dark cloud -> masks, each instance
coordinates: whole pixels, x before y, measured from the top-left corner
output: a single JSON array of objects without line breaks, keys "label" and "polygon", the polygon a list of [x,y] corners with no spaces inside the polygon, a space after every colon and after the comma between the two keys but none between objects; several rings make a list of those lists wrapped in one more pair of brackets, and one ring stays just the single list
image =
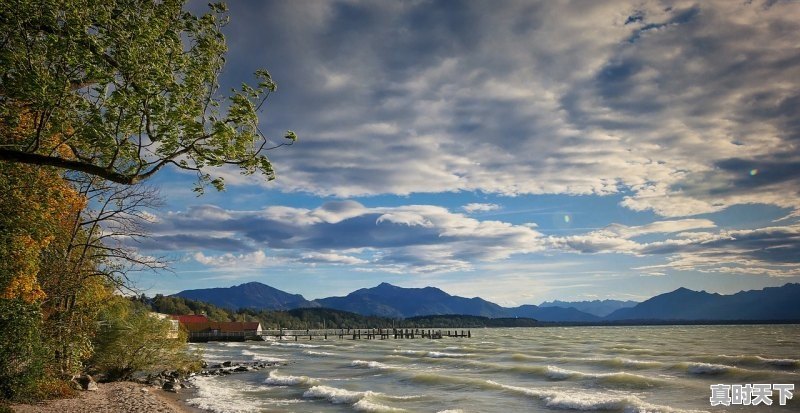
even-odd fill
[{"label": "dark cloud", "polygon": [[[385,208],[367,208],[354,201],[333,201],[313,210],[284,207],[272,207],[259,211],[231,211],[209,205],[191,208],[184,212],[167,214],[149,226],[154,236],[141,248],[150,250],[221,251],[229,253],[220,260],[201,254],[199,260],[204,263],[227,263],[235,261],[235,253],[269,250],[306,263],[338,263],[356,265],[368,263],[392,269],[399,266],[413,272],[444,271],[468,268],[474,261],[503,259],[513,254],[533,251],[541,247],[538,233],[529,227],[517,226],[495,221],[481,221],[434,206],[420,205]],[[355,257],[347,253],[354,250],[362,251],[364,257]],[[269,262],[263,254],[256,257],[259,262]],[[248,260],[252,254],[241,256]]]}]

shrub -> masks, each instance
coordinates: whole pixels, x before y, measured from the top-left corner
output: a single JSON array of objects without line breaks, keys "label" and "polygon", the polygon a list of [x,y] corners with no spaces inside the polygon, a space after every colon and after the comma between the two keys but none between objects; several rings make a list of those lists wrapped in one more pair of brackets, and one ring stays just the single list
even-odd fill
[{"label": "shrub", "polygon": [[44,365],[44,350],[40,343],[41,316],[38,305],[26,302],[20,299],[0,299],[0,399],[15,400],[25,400],[36,387],[36,382],[42,377]]},{"label": "shrub", "polygon": [[185,332],[179,332],[178,337],[174,339],[170,321],[157,318],[143,306],[121,297],[115,297],[113,302],[101,317],[101,327],[95,340],[95,352],[90,362],[91,367],[95,372],[105,374],[109,380],[120,380],[129,379],[135,372],[147,372],[165,370],[193,371],[198,369],[201,361],[198,355],[189,351]]}]

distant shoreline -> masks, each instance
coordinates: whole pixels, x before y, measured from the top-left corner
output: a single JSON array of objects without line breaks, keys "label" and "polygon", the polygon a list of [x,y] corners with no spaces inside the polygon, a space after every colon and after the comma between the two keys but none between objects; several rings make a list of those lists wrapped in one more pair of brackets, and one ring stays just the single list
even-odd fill
[{"label": "distant shoreline", "polygon": [[800,320],[621,320],[619,321],[585,322],[541,322],[537,327],[568,327],[572,326],[577,327],[606,326],[664,326],[701,325],[705,326],[720,325],[789,325],[800,324]]}]

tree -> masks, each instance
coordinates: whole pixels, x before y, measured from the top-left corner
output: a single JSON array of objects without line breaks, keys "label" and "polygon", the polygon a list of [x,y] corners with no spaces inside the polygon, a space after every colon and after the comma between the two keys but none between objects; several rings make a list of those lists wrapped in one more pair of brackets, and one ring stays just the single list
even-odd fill
[{"label": "tree", "polygon": [[171,321],[157,318],[145,307],[122,297],[114,296],[101,317],[101,327],[95,342],[96,350],[91,361],[91,368],[107,373],[110,379],[129,379],[132,374],[141,371],[165,369],[193,370],[199,367],[200,360],[197,354],[189,352],[186,343],[186,331],[177,331],[178,337],[172,336]]},{"label": "tree", "polygon": [[270,181],[276,174],[264,151],[295,142],[295,132],[287,131],[284,143],[272,144],[259,129],[258,112],[276,85],[266,70],[256,70],[257,85],[244,84],[227,97],[220,96],[218,80],[227,48],[221,29],[227,23],[226,6],[212,3],[208,13],[198,16],[183,11],[184,0],[9,0],[0,3],[0,122],[12,127],[24,116],[32,116],[34,126],[25,134],[0,134],[0,161],[52,166],[78,171],[128,186],[148,178],[167,165],[197,172],[199,192],[208,183],[221,190],[225,182],[206,173],[209,167],[236,165],[245,174],[261,173]]}]

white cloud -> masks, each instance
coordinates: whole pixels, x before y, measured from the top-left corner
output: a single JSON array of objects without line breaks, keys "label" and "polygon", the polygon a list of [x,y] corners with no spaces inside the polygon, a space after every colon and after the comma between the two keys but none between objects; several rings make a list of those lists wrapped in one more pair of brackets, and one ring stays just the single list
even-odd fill
[{"label": "white cloud", "polygon": [[310,252],[301,255],[301,261],[304,262],[309,263],[344,264],[349,265],[366,264],[368,261],[356,257],[332,253]]},{"label": "white cloud", "polygon": [[275,262],[267,257],[263,251],[258,250],[250,253],[240,254],[225,253],[221,255],[213,256],[206,255],[201,252],[197,252],[192,255],[193,260],[204,265],[214,267],[237,268],[246,268],[263,267]]},{"label": "white cloud", "polygon": [[[369,266],[368,270],[380,269],[392,272],[439,272],[471,269],[474,262],[502,260],[512,255],[533,252],[542,249],[541,235],[532,228],[498,221],[482,221],[433,205],[415,205],[369,208],[353,201],[336,201],[311,209],[272,206],[261,211],[232,211],[208,205],[166,215],[150,228],[153,234],[147,247],[151,249],[245,250],[238,254],[228,252],[218,256],[208,256],[201,252],[194,253],[194,260],[208,266],[259,266],[269,264],[278,259],[267,257],[261,250],[268,248],[276,252],[283,262]],[[228,235],[224,237],[207,237],[206,234],[220,234],[224,228]],[[373,255],[369,260],[348,254]]]},{"label": "white cloud", "polygon": [[471,214],[477,212],[486,212],[500,209],[500,205],[489,203],[470,203],[461,207],[463,210]]}]

